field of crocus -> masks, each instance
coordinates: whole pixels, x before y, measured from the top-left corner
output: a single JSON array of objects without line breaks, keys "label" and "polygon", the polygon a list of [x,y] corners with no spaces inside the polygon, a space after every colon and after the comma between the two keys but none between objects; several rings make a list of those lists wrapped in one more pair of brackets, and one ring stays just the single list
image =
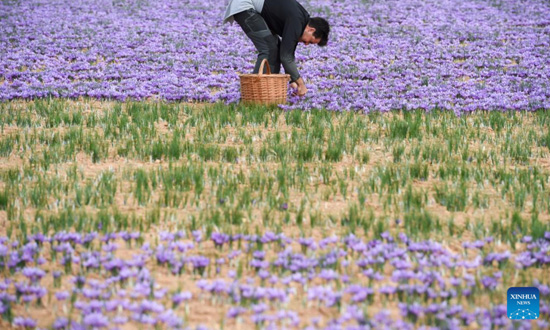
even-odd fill
[{"label": "field of crocus", "polygon": [[[326,108],[330,110],[386,111],[392,109],[423,110],[444,109],[458,114],[478,110],[533,110],[550,108],[550,5],[547,0],[516,1],[511,0],[302,0],[302,4],[314,16],[325,16],[333,26],[328,47],[298,46],[297,57],[299,68],[311,92],[309,98],[293,101],[286,109]],[[81,97],[142,100],[153,99],[235,103],[239,98],[238,74],[251,72],[254,64],[254,47],[237,25],[221,25],[226,1],[164,0],[160,1],[144,0],[2,0],[0,8],[0,99],[51,97],[76,98]]]},{"label": "field of crocus", "polygon": [[[328,47],[298,46],[297,61],[310,91],[305,98],[290,97],[288,104],[268,107],[239,104],[239,74],[253,69],[254,47],[237,25],[221,25],[225,1],[75,0],[2,0],[0,12],[0,329],[509,329],[545,329],[550,327],[550,111],[550,5],[547,1],[477,0],[406,0],[400,1],[322,0],[300,1],[312,15],[325,16],[333,26]],[[540,291],[540,313],[534,321],[509,319],[505,295],[509,287],[534,286]]]},{"label": "field of crocus", "polygon": [[[283,112],[277,108],[216,105],[206,106],[160,103],[38,100],[0,103],[0,203],[1,327],[46,328],[194,328],[200,324],[208,328],[415,328],[422,325],[444,328],[548,327],[549,305],[550,222],[550,112],[486,112],[458,117],[449,111],[372,113],[365,115],[320,110]],[[542,295],[539,321],[510,321],[506,314],[506,290],[513,286],[536,286]]]}]

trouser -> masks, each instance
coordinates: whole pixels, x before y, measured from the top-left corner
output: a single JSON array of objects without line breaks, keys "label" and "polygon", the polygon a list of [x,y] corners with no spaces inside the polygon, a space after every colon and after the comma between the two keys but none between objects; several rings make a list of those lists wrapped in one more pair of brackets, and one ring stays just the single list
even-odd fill
[{"label": "trouser", "polygon": [[[252,41],[258,52],[257,61],[253,73],[258,73],[262,60],[267,59],[272,73],[280,73],[281,62],[279,56],[280,40],[278,36],[272,33],[262,16],[253,9],[250,9],[234,15],[234,19],[241,27],[246,34]],[[264,74],[266,69],[264,67]]]}]

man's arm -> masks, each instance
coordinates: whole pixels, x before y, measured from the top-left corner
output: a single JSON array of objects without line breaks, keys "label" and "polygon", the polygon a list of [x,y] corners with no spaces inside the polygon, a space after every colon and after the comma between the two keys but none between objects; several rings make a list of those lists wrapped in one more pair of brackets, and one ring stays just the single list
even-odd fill
[{"label": "man's arm", "polygon": [[[299,19],[295,18],[296,19],[288,18],[283,31],[281,44],[280,49],[280,59],[286,73],[291,76],[291,81],[297,83],[299,87],[298,79],[300,79],[300,74],[297,68],[295,61],[295,52],[297,44],[302,33],[302,25]],[[301,83],[303,86],[303,79]]]}]

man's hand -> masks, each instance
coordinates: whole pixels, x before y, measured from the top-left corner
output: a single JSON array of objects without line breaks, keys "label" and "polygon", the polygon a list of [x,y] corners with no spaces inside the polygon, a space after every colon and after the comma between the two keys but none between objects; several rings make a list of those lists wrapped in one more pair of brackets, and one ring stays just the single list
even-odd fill
[{"label": "man's hand", "polygon": [[297,95],[301,97],[305,95],[306,94],[308,90],[302,78],[299,78],[297,81],[290,84],[291,88],[292,88],[296,91],[293,92],[293,95]]}]

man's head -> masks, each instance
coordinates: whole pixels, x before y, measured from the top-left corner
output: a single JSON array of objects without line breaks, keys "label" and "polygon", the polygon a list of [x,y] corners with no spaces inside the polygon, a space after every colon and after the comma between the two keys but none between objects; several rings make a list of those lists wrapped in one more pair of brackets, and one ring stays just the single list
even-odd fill
[{"label": "man's head", "polygon": [[310,18],[310,19],[299,41],[306,45],[313,44],[317,44],[320,46],[326,46],[330,29],[329,23],[325,19],[318,17]]}]

